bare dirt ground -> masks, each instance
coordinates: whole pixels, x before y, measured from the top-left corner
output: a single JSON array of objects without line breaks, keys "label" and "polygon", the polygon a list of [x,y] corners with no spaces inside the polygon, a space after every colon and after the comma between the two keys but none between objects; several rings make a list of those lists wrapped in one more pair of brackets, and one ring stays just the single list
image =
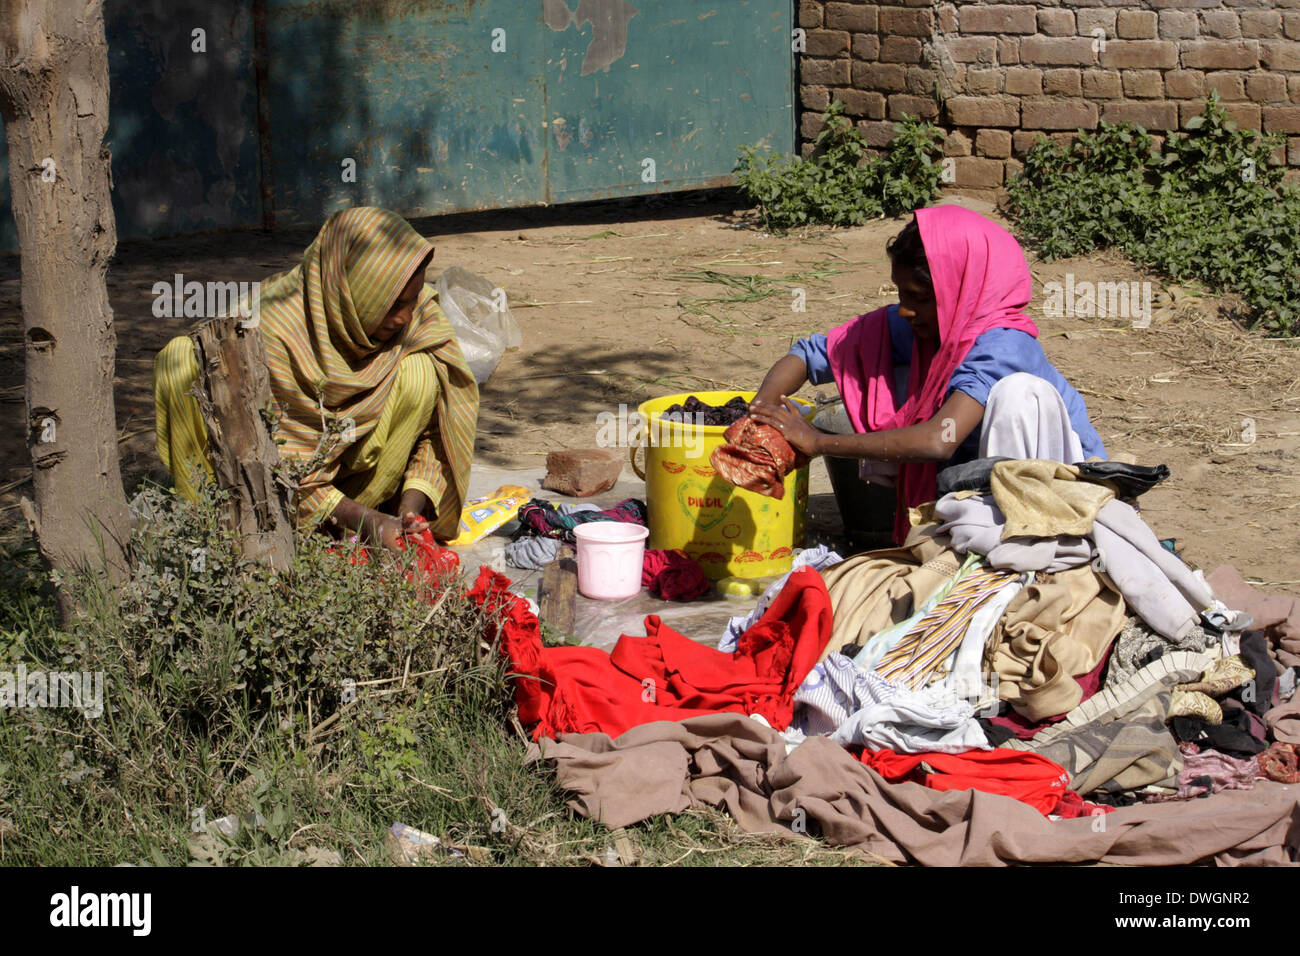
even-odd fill
[{"label": "bare dirt ground", "polygon": [[[888,220],[849,230],[815,230],[785,239],[765,234],[728,193],[694,197],[444,217],[413,223],[438,246],[430,279],[452,264],[462,265],[504,287],[524,337],[524,347],[508,354],[483,392],[476,460],[499,466],[540,466],[547,451],[595,444],[598,414],[669,392],[755,386],[793,340],[892,301],[885,243],[907,220]],[[1045,264],[1029,257],[1035,280],[1034,315],[1048,356],[1083,395],[1110,454],[1128,453],[1140,464],[1168,464],[1174,476],[1142,499],[1145,517],[1162,537],[1176,537],[1186,559],[1208,569],[1227,561],[1269,590],[1300,594],[1300,348],[1243,332],[1224,316],[1234,303],[1207,290],[1171,288],[1119,256],[1095,255]],[[152,357],[170,336],[184,332],[185,320],[154,318],[152,285],[181,272],[187,280],[252,281],[292,266],[315,230],[273,234],[243,233],[121,244],[108,278],[118,337],[117,409],[127,490],[143,477],[165,478],[153,448]],[[27,488],[18,257],[0,258],[0,528],[7,536],[21,533],[16,500]],[[1082,281],[1151,281],[1156,315],[1150,328],[1138,330],[1125,318],[1055,318],[1042,315],[1044,283]],[[950,198],[1003,222],[987,198]],[[806,293],[806,312],[793,311],[795,289]]]}]

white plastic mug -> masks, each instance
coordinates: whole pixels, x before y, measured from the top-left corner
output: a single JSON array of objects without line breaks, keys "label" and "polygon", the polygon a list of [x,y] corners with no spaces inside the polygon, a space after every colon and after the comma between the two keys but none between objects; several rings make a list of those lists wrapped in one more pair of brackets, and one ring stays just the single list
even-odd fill
[{"label": "white plastic mug", "polygon": [[586,597],[596,599],[625,599],[640,592],[646,539],[649,533],[648,527],[626,522],[602,521],[580,524],[574,528],[579,592]]}]

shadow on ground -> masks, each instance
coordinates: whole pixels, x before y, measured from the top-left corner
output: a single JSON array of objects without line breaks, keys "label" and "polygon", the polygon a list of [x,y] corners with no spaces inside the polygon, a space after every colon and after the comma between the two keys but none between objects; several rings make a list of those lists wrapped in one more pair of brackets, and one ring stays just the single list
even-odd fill
[{"label": "shadow on ground", "polygon": [[[292,228],[274,232],[248,231],[120,242],[106,279],[117,339],[115,397],[124,482],[129,492],[141,479],[168,480],[154,449],[153,358],[171,337],[185,333],[190,320],[154,316],[154,284],[180,274],[188,281],[257,281],[293,267],[316,234],[315,228]],[[508,360],[483,390],[477,454],[490,464],[510,465],[516,460],[500,451],[501,438],[519,439],[540,423],[590,422],[594,444],[597,414],[629,401],[629,387],[637,402],[652,395],[637,379],[653,380],[672,370],[671,354],[640,349],[602,350],[576,342],[527,343],[528,353],[521,362]],[[708,216],[730,221],[738,201],[734,190],[712,190],[675,197],[648,196],[571,205],[457,214],[411,220],[416,229],[436,242],[438,236],[509,232],[551,226],[596,227],[630,221],[650,223]],[[0,529],[18,525],[17,496],[25,492],[31,469],[26,444],[19,254],[0,254]],[[526,379],[530,396],[526,405],[518,399],[517,388]],[[604,379],[581,373],[598,370],[623,370]]]}]

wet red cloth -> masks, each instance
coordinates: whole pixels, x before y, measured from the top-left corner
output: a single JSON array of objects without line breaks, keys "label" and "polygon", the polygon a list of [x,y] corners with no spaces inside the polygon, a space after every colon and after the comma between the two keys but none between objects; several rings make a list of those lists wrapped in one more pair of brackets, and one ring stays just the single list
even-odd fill
[{"label": "wet red cloth", "polygon": [[459,557],[454,551],[438,545],[430,530],[426,528],[417,535],[409,535],[399,541],[403,548],[407,548],[407,543],[413,541],[416,549],[416,567],[427,577],[439,577],[457,572],[460,566]]},{"label": "wet red cloth", "polygon": [[977,790],[1012,797],[1036,808],[1045,815],[1080,816],[1093,811],[1095,805],[1089,804],[1068,788],[1068,774],[1062,766],[1038,754],[1005,749],[985,751],[975,750],[959,754],[926,753],[920,754],[900,754],[888,749],[863,750],[857,758],[888,780],[912,779],[935,790]]},{"label": "wet red cloth", "polygon": [[[459,556],[453,551],[438,544],[428,528],[417,534],[412,534],[398,541],[405,551],[408,546],[408,541],[415,543],[415,565],[407,580],[414,580],[418,574],[422,582],[436,588],[440,585],[441,579],[448,575],[454,575],[460,568]],[[367,548],[361,547],[351,551],[350,563],[364,565],[370,563],[370,556]],[[338,547],[330,547],[334,551],[339,552]]]},{"label": "wet red cloth", "polygon": [[734,486],[777,499],[784,498],[784,479],[793,470],[806,465],[809,459],[791,447],[780,431],[769,425],[759,423],[746,416],[733,424],[724,432],[725,444],[714,449],[710,456],[710,463],[723,479]]},{"label": "wet red cloth", "polygon": [[704,596],[712,591],[712,583],[701,566],[680,550],[647,549],[644,556],[642,586],[650,590],[652,594],[665,600],[690,601]]},{"label": "wet red cloth", "polygon": [[722,653],[686,638],[662,623],[657,615],[646,616],[646,638],[623,635],[611,653],[592,647],[542,647],[538,622],[524,601],[508,591],[509,579],[484,566],[469,596],[488,612],[488,640],[495,639],[497,614],[501,619],[500,651],[512,664],[520,722],[535,725],[533,739],[568,733],[604,732],[614,738],[634,726],[658,720],[678,720],[720,712],[760,714],[776,729],[784,729],[791,719],[794,692],[816,662],[831,633],[830,597],[818,572],[806,568],[795,571],[764,617],[740,638],[735,654]]}]

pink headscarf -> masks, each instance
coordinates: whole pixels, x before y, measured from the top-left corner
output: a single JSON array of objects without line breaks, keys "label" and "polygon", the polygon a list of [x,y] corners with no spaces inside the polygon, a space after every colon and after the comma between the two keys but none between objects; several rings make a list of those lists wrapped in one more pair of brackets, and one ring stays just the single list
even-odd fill
[{"label": "pink headscarf", "polygon": [[[1022,249],[1012,235],[988,219],[962,207],[951,205],[919,209],[915,212],[934,287],[939,327],[939,343],[914,341],[906,402],[897,408],[891,386],[893,375],[887,308],[859,316],[828,334],[828,359],[854,429],[861,433],[906,427],[930,420],[944,402],[950,379],[980,334],[992,328],[1018,329],[1037,337],[1037,328],[1023,310],[1032,298],[1032,279]],[[906,509],[936,498],[938,463],[916,463],[900,465],[895,536],[901,542],[910,528]]]}]

